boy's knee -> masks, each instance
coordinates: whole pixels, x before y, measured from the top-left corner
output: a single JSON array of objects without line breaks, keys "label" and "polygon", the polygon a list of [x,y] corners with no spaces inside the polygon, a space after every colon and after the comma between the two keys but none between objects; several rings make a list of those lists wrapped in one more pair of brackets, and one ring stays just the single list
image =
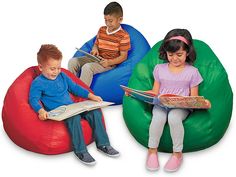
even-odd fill
[{"label": "boy's knee", "polygon": [[77,65],[78,61],[77,60],[79,59],[75,58],[71,58],[68,63],[68,67],[72,67],[76,65]]},{"label": "boy's knee", "polygon": [[92,115],[93,113],[95,117],[102,117],[102,114],[100,110],[99,109],[96,109],[91,111],[92,113]]},{"label": "boy's knee", "polygon": [[93,68],[91,64],[92,63],[87,63],[83,65],[81,69],[82,72],[89,73],[93,73]]},{"label": "boy's knee", "polygon": [[102,115],[101,111],[100,111],[96,109],[97,110],[92,110],[88,112],[83,116],[87,121],[92,122],[90,121],[95,122],[102,122]]},{"label": "boy's knee", "polygon": [[71,58],[68,63],[68,70],[75,74],[78,72],[79,65],[78,58]]},{"label": "boy's knee", "polygon": [[91,63],[87,63],[83,65],[82,69],[84,69],[91,70],[92,68]]},{"label": "boy's knee", "polygon": [[80,122],[81,121],[81,117],[78,113],[78,115],[73,116],[67,119],[65,119],[65,122],[68,124],[76,122]]}]

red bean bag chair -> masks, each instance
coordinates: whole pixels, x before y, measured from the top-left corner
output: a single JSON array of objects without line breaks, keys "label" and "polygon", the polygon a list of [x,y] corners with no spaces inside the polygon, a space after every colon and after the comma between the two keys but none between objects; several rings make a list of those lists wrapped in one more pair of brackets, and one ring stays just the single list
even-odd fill
[{"label": "red bean bag chair", "polygon": [[[2,111],[2,115],[3,125],[5,130],[7,134],[14,143],[23,148],[27,150],[43,154],[59,154],[71,151],[72,149],[71,145],[71,141],[68,130],[63,121],[59,121],[61,122],[50,120],[42,121],[38,119],[38,116],[31,107],[28,102],[29,91],[31,83],[35,77],[37,77],[40,73],[37,66],[35,66],[27,69],[15,80],[8,90],[4,100],[4,103]],[[81,119],[81,123],[86,144],[93,142],[92,135],[92,131],[87,121]],[[70,77],[74,81],[83,87],[89,89],[84,83],[75,76],[68,71],[64,69],[61,70]],[[82,98],[76,97],[71,95],[73,100],[76,102],[84,100]]]}]

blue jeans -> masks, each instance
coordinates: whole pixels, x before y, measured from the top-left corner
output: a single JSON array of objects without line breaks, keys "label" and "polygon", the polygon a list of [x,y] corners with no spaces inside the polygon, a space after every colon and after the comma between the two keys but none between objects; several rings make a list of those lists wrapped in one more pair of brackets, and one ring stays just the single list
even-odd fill
[{"label": "blue jeans", "polygon": [[97,147],[106,145],[104,146],[110,145],[109,139],[104,126],[103,127],[102,119],[102,115],[101,111],[97,109],[98,110],[93,110],[88,112],[84,112],[80,114],[74,116],[70,118],[64,120],[71,136],[73,149],[75,153],[82,153],[87,152],[86,144],[85,143],[81,125],[80,120],[81,122],[81,118],[86,120],[89,124],[93,131],[93,138],[95,139],[96,145]]}]

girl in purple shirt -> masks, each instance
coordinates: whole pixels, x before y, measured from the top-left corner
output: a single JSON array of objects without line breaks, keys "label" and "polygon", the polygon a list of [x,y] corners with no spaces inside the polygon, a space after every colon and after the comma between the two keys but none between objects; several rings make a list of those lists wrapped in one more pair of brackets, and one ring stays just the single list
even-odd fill
[{"label": "girl in purple shirt", "polygon": [[[148,92],[156,94],[175,94],[185,96],[198,96],[198,86],[203,80],[197,68],[192,65],[196,58],[196,55],[191,35],[189,31],[185,29],[174,29],[167,33],[159,50],[159,57],[168,62],[164,64],[157,64],[153,72],[154,78],[154,82],[153,89]],[[164,167],[165,171],[174,171],[178,170],[182,162],[183,158],[182,150],[183,148],[184,131],[183,122],[191,111],[184,109],[166,109],[156,105],[153,108],[153,115],[149,130],[148,154],[146,164],[147,169],[152,170],[159,170],[158,151],[158,147],[161,136],[162,135],[165,123],[168,122],[173,145],[173,153],[169,159]]]}]

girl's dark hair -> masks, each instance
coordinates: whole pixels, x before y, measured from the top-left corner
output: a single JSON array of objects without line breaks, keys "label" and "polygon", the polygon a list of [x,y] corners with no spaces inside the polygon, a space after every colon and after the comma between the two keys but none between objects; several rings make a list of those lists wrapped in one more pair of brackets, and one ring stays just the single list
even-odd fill
[{"label": "girl's dark hair", "polygon": [[120,4],[116,2],[111,2],[105,7],[104,11],[104,15],[115,15],[119,17],[123,17],[123,10]]},{"label": "girl's dark hair", "polygon": [[[187,29],[174,29],[170,31],[169,31],[165,37],[159,49],[159,58],[168,61],[167,54],[167,52],[171,52],[173,53],[177,51],[182,47],[187,53],[188,54],[186,59],[186,63],[187,62],[192,65],[196,59],[196,53],[194,48],[193,43],[192,37],[190,33]],[[183,36],[188,42],[188,44],[187,44],[182,41],[177,39],[169,40],[172,36],[173,38],[175,36]]]}]

